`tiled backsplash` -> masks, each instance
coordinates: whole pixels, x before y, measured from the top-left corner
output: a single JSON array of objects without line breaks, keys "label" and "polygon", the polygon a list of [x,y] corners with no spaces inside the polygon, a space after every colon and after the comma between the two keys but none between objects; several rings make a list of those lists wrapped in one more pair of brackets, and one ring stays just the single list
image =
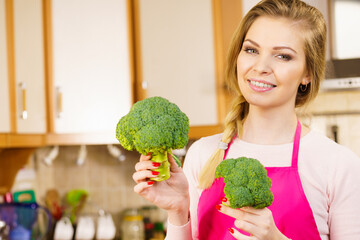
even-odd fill
[{"label": "tiled backsplash", "polygon": [[44,202],[44,197],[47,190],[54,188],[58,190],[61,196],[65,196],[66,192],[73,189],[86,189],[89,193],[89,197],[86,205],[84,209],[84,213],[96,213],[101,209],[116,214],[129,207],[138,207],[151,204],[149,202],[132,191],[135,183],[132,179],[132,175],[135,171],[134,167],[139,157],[139,153],[124,151],[126,157],[125,161],[121,162],[113,157],[108,153],[107,146],[101,145],[92,145],[87,147],[87,156],[83,165],[79,166],[75,163],[78,155],[79,146],[64,146],[59,148],[59,154],[51,166],[47,166],[43,161],[44,157],[49,153],[50,148],[42,148],[37,150],[34,155],[34,159],[37,178],[36,192],[39,197],[38,202]]}]

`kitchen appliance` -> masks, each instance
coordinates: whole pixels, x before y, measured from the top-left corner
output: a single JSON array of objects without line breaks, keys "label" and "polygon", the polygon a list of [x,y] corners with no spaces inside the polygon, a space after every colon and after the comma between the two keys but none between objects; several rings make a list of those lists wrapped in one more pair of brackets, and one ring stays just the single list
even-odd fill
[{"label": "kitchen appliance", "polygon": [[41,206],[36,203],[4,203],[0,205],[0,220],[4,222],[9,228],[9,240],[15,240],[19,239],[24,240],[32,239],[39,240],[44,238],[48,233],[51,227],[51,223],[52,219],[48,209]]},{"label": "kitchen appliance", "polygon": [[327,61],[326,68],[326,74],[325,81],[322,82],[321,89],[324,90],[349,90],[360,89],[360,58],[356,59],[335,59]]}]

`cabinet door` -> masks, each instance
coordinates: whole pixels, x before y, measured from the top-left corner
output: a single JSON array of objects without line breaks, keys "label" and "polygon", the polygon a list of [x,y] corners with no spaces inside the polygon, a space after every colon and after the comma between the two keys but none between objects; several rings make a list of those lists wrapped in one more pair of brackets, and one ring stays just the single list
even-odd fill
[{"label": "cabinet door", "polygon": [[132,101],[129,49],[129,38],[127,0],[89,0],[52,0],[51,5],[53,69],[54,101],[54,133],[63,133],[111,132],[115,137],[115,130],[118,120],[129,111]]},{"label": "cabinet door", "polygon": [[177,104],[189,117],[191,126],[215,125],[219,123],[218,116],[217,96],[216,89],[216,68],[215,63],[214,22],[211,0],[185,0],[179,1],[157,0],[138,0],[138,19],[141,56],[141,74],[137,74],[142,77],[142,85],[146,87],[147,97],[156,96],[162,96]]},{"label": "cabinet door", "polygon": [[[10,116],[12,112],[16,112],[16,116],[14,122],[14,133],[45,133],[46,129],[45,97],[43,38],[42,7],[41,0],[17,0],[7,1],[5,6],[5,1],[1,0],[0,5],[0,69],[0,112],[1,116],[0,125],[0,132],[10,133],[11,129]],[[9,94],[13,87],[15,90],[15,98],[10,100]],[[12,69],[9,68],[8,55],[14,60]],[[9,82],[9,70],[13,71],[12,78]],[[7,20],[12,17],[10,24]],[[16,102],[10,105],[10,101]],[[9,106],[16,106],[13,109]],[[8,19],[5,14],[9,14]],[[11,44],[12,48],[7,45]],[[9,83],[11,81],[11,89]]]},{"label": "cabinet door", "polygon": [[7,54],[6,21],[5,0],[0,0],[0,133],[6,133],[10,132],[10,111],[9,94],[8,73]]},{"label": "cabinet door", "polygon": [[13,0],[14,34],[14,47],[16,94],[16,123],[17,133],[46,133],[46,108],[45,95],[44,64],[44,51],[42,5],[42,0]]}]

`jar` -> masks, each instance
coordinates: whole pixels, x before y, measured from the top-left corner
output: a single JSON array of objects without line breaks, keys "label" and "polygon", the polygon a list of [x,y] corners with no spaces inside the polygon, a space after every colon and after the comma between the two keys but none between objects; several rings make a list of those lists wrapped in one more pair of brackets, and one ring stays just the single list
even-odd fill
[{"label": "jar", "polygon": [[139,210],[135,208],[131,208],[133,209],[126,209],[123,216],[121,228],[122,230],[122,239],[125,240],[145,240],[145,233],[143,220],[143,216],[141,215]]}]

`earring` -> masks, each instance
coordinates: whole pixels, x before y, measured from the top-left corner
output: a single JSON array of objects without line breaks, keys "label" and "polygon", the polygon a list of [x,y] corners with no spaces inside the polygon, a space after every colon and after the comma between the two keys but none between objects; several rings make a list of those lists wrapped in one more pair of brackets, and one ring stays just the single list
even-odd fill
[{"label": "earring", "polygon": [[300,88],[301,92],[306,92],[308,85],[306,84],[305,86],[304,84],[300,84]]}]

